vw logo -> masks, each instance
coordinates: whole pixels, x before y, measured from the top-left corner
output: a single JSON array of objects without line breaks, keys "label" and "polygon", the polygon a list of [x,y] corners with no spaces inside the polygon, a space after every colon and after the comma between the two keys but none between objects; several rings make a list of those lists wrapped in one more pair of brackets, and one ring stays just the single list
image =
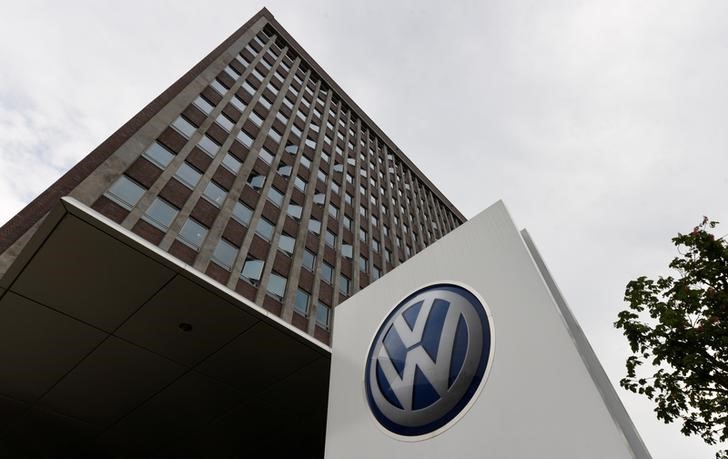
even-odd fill
[{"label": "vw logo", "polygon": [[483,302],[466,287],[450,283],[439,283],[419,289],[400,302],[388,315],[376,333],[368,353],[365,372],[365,392],[369,407],[377,422],[388,432],[401,439],[418,440],[436,435],[450,426],[464,413],[481,389],[492,357],[492,337],[491,322]]}]

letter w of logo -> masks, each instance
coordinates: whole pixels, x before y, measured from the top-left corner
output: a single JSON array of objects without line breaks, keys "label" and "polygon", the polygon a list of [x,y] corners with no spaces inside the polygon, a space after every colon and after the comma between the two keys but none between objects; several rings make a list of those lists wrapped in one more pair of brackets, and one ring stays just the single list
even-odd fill
[{"label": "letter w of logo", "polygon": [[[380,388],[387,399],[405,410],[419,409],[430,405],[446,394],[451,384],[451,363],[455,338],[461,312],[447,301],[435,298],[423,300],[412,305],[396,318],[385,335],[377,359],[380,372],[379,377],[387,380],[381,381]],[[415,394],[415,386],[420,394],[419,399]],[[396,396],[396,401],[391,398]]]}]

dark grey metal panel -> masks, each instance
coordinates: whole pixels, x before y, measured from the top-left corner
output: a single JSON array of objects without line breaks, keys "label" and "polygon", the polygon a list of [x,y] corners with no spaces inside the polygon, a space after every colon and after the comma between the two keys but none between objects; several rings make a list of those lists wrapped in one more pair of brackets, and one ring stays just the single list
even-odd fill
[{"label": "dark grey metal panel", "polygon": [[[252,448],[259,457],[321,457],[323,453],[331,349],[75,200],[65,197],[39,228],[11,267],[0,295],[0,376],[0,402],[0,457],[220,457],[247,457]],[[98,315],[116,317],[112,325],[94,319]]]}]

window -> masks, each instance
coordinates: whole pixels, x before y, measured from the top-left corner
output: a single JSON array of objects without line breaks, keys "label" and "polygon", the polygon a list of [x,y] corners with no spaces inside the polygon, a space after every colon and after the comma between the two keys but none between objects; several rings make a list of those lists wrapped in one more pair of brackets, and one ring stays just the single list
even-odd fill
[{"label": "window", "polygon": [[251,86],[249,82],[245,81],[242,86],[244,90],[250,94],[251,96],[255,95],[256,91],[256,89]]},{"label": "window", "polygon": [[329,284],[333,283],[333,274],[334,268],[325,261],[321,263],[319,271],[322,280]]},{"label": "window", "polygon": [[155,198],[155,199],[146,211],[144,216],[144,220],[165,232],[166,232],[179,211],[165,201],[159,198]]},{"label": "window", "polygon": [[298,313],[304,316],[308,316],[310,297],[308,293],[300,289],[298,289],[296,293],[294,304],[294,310]]},{"label": "window", "polygon": [[304,167],[309,168],[310,168],[311,164],[311,161],[306,157],[301,155],[300,162]]},{"label": "window", "polygon": [[217,124],[219,124],[225,131],[230,132],[234,126],[234,124],[228,117],[223,114],[220,114],[216,119]]},{"label": "window", "polygon": [[191,188],[194,188],[200,180],[202,174],[197,170],[191,166],[187,162],[183,162],[180,166],[175,174],[175,177],[184,184]]},{"label": "window", "polygon": [[308,146],[313,149],[317,148],[316,147],[316,142],[313,140],[309,138],[306,138],[305,143]]},{"label": "window", "polygon": [[268,134],[276,143],[280,143],[282,138],[280,133],[276,130],[275,129],[271,129]]},{"label": "window", "polygon": [[392,255],[391,251],[385,248],[384,253],[385,251],[385,259],[386,261],[391,263],[392,259],[391,257]]},{"label": "window", "polygon": [[284,177],[288,177],[290,176],[292,171],[292,167],[287,165],[283,165],[279,166],[277,171],[280,176]]},{"label": "window", "polygon": [[313,200],[314,204],[322,205],[325,203],[326,195],[323,193],[318,193],[314,195]]},{"label": "window", "polygon": [[331,188],[332,192],[338,194],[340,190],[339,185],[335,182],[332,181],[331,184]]},{"label": "window", "polygon": [[244,145],[249,148],[252,146],[253,142],[253,138],[251,138],[244,130],[240,130],[236,137],[239,141]]},{"label": "window", "polygon": [[206,135],[203,135],[197,145],[210,156],[214,157],[219,150],[220,146]]},{"label": "window", "polygon": [[336,243],[336,235],[331,232],[327,229],[324,236],[325,244],[331,247],[335,247]]},{"label": "window", "polygon": [[269,188],[267,196],[268,200],[275,204],[277,207],[281,207],[283,203],[284,197],[284,196],[280,191],[273,187]]},{"label": "window", "polygon": [[282,251],[290,255],[293,254],[295,245],[295,238],[292,237],[286,234],[281,234],[278,243],[278,248]]},{"label": "window", "polygon": [[252,188],[257,190],[261,189],[264,185],[265,181],[265,176],[261,175],[256,175],[254,176],[250,176],[247,181],[247,182]]},{"label": "window", "polygon": [[230,103],[235,107],[242,112],[245,110],[246,106],[245,102],[238,97],[239,96],[235,96],[231,98]]},{"label": "window", "polygon": [[366,258],[362,257],[360,257],[359,260],[359,270],[365,273],[368,271],[368,261]]},{"label": "window", "polygon": [[266,109],[270,109],[272,105],[270,101],[264,96],[263,96],[259,98],[259,103],[265,107]]},{"label": "window", "polygon": [[273,154],[264,147],[259,151],[258,157],[266,163],[271,164],[274,158]]},{"label": "window", "polygon": [[321,181],[326,182],[327,180],[327,175],[323,170],[319,169],[317,171],[317,176]]},{"label": "window", "polygon": [[142,155],[153,163],[161,168],[167,167],[174,157],[174,154],[158,143],[154,142]]},{"label": "window", "polygon": [[222,163],[224,167],[234,174],[238,173],[242,165],[242,163],[236,158],[230,154],[226,153],[223,159]]},{"label": "window", "polygon": [[172,127],[185,137],[188,138],[193,135],[197,128],[185,119],[180,116],[172,123]]},{"label": "window", "polygon": [[214,79],[210,84],[211,87],[217,92],[221,95],[225,95],[227,92],[227,88],[220,83],[217,79]]},{"label": "window", "polygon": [[316,310],[316,324],[327,331],[330,327],[330,307],[320,302],[318,302]]},{"label": "window", "polygon": [[208,229],[191,218],[189,218],[183,226],[177,239],[198,250],[208,233]]},{"label": "window", "polygon": [[250,223],[250,220],[253,214],[253,210],[245,205],[238,201],[236,202],[232,212],[232,215],[237,221],[246,226]]},{"label": "window", "polygon": [[220,239],[213,253],[212,259],[218,264],[223,267],[229,271],[231,270],[235,260],[238,251],[237,247],[234,246],[227,242],[223,239]]},{"label": "window", "polygon": [[246,67],[250,64],[245,57],[239,54],[234,57],[245,67]]},{"label": "window", "polygon": [[350,279],[343,275],[339,275],[339,290],[342,294],[347,295],[349,294],[350,284]]},{"label": "window", "polygon": [[232,67],[228,66],[223,70],[234,80],[237,80],[240,76]]},{"label": "window", "polygon": [[287,214],[293,218],[296,219],[300,219],[302,214],[302,207],[298,205],[290,204],[290,202],[286,209]]},{"label": "window", "polygon": [[227,195],[227,191],[222,188],[215,183],[211,181],[209,182],[204,191],[203,195],[209,202],[217,207],[221,206],[224,200]]},{"label": "window", "polygon": [[300,177],[296,176],[294,180],[294,186],[300,190],[300,191],[304,192],[306,187],[306,182],[302,179]]},{"label": "window", "polygon": [[105,194],[108,197],[126,209],[130,209],[136,205],[145,192],[145,188],[135,182],[124,175],[121,175]]},{"label": "window", "polygon": [[338,214],[339,210],[335,205],[331,204],[330,204],[327,209],[330,216],[335,219],[338,218]]},{"label": "window", "polygon": [[309,220],[309,222],[308,227],[310,231],[316,234],[320,234],[321,228],[321,222],[313,218]]},{"label": "window", "polygon": [[193,102],[194,105],[198,108],[205,113],[209,115],[214,109],[213,105],[204,98],[202,96],[198,96]]},{"label": "window", "polygon": [[255,230],[255,232],[265,240],[270,241],[274,231],[274,225],[264,218],[261,217],[259,220]]},{"label": "window", "polygon": [[366,242],[367,238],[367,233],[364,229],[360,228],[359,229],[359,238],[361,242]]},{"label": "window", "polygon": [[249,118],[252,122],[258,126],[262,126],[263,120],[255,111],[251,111]]},{"label": "window", "polygon": [[276,273],[271,273],[268,282],[266,290],[272,296],[280,301],[284,296],[287,282],[287,278],[284,277]]},{"label": "window", "polygon": [[295,154],[293,155],[297,154],[298,150],[298,147],[294,145],[287,145],[285,148],[286,153]]},{"label": "window", "polygon": [[350,193],[345,193],[344,198],[346,204],[351,205],[352,205],[353,199],[352,195],[348,194]]},{"label": "window", "polygon": [[374,266],[372,268],[372,279],[375,280],[379,279],[381,276],[381,271],[378,267]]},{"label": "window", "polygon": [[316,255],[307,249],[304,250],[303,259],[303,267],[309,270],[309,271],[313,271],[315,263],[316,257]]},{"label": "window", "polygon": [[375,240],[377,239],[372,239],[372,250],[376,252],[379,252],[380,250],[380,246],[379,241]]},{"label": "window", "polygon": [[240,276],[252,284],[257,285],[260,280],[262,273],[265,261],[251,258],[247,258],[245,262]]},{"label": "window", "polygon": [[345,228],[351,231],[352,225],[352,219],[345,215],[343,217],[343,222],[344,228]]}]

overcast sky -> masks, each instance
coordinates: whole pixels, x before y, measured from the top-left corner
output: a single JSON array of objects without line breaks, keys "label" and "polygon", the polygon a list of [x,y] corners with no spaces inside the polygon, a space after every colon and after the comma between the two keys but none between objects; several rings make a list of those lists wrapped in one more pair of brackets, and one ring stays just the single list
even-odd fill
[{"label": "overcast sky", "polygon": [[[705,215],[724,221],[723,232],[728,232],[728,3],[717,1],[479,1],[434,3],[423,1],[291,2],[203,1],[26,1],[5,3],[0,16],[0,223],[7,220],[265,5],[278,20],[468,218],[502,197],[519,226],[528,228],[614,384],[621,378],[628,347],[613,325],[628,281],[636,276],[665,274],[667,263],[676,253],[669,240],[677,231],[687,231]],[[656,420],[649,404],[617,389],[654,458],[712,457],[713,449]]]}]

